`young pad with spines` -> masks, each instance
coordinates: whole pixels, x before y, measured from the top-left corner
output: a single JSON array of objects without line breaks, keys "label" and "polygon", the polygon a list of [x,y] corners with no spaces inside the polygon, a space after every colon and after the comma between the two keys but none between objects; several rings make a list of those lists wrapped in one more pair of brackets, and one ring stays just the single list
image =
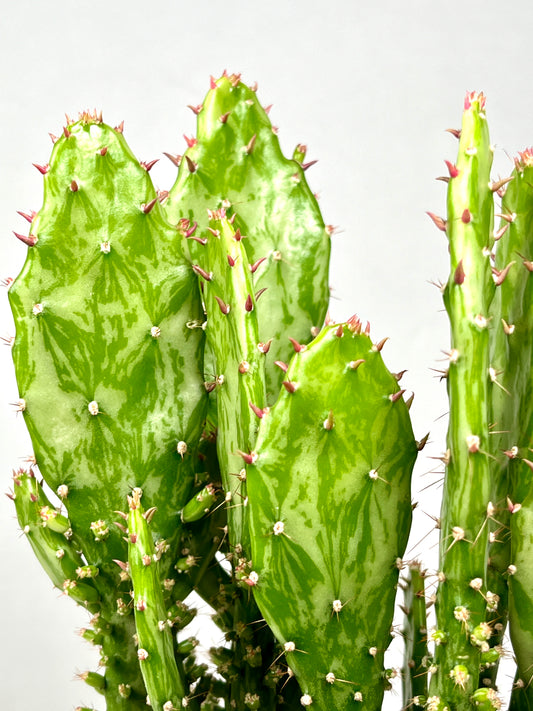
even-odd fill
[{"label": "young pad with spines", "polygon": [[358,708],[379,709],[387,682],[384,675],[383,658],[390,641],[399,562],[406,546],[411,520],[410,476],[417,452],[408,413],[395,377],[385,368],[378,348],[362,330],[356,317],[346,324],[327,326],[309,346],[295,354],[285,376],[285,388],[268,416],[262,420],[256,447],[257,459],[248,469],[255,596],[262,613],[281,644],[302,688],[301,704],[324,711]]},{"label": "young pad with spines", "polygon": [[[50,489],[69,491],[63,500],[72,528],[73,542],[88,564],[97,566],[100,574],[92,581],[102,597],[102,619],[108,623],[103,645],[108,711],[136,711],[144,702],[145,693],[132,640],[133,622],[128,613],[128,594],[114,560],[126,561],[127,548],[121,528],[114,524],[132,486],[142,486],[149,506],[157,499],[160,514],[153,528],[155,538],[178,543],[181,529],[180,512],[191,493],[194,480],[193,455],[203,424],[206,400],[202,369],[203,332],[189,326],[203,317],[196,279],[184,255],[181,236],[165,222],[149,173],[132,154],[121,132],[102,123],[101,117],[84,113],[77,122],[69,124],[55,144],[44,178],[44,204],[31,223],[32,243],[23,270],[8,292],[17,327],[13,355],[20,395],[25,401],[24,418],[30,432],[39,469]],[[163,579],[172,558],[165,556],[160,565]],[[132,689],[127,698],[119,690]]]},{"label": "young pad with spines", "polygon": [[[460,711],[471,709],[470,697],[478,685],[481,649],[485,641],[472,636],[473,631],[486,620],[486,583],[489,530],[487,522],[489,501],[492,493],[489,462],[490,390],[489,366],[489,311],[495,288],[491,270],[490,255],[493,244],[493,195],[489,179],[493,154],[489,139],[483,94],[472,92],[466,96],[456,165],[449,164],[446,231],[449,241],[451,272],[444,294],[444,301],[451,324],[451,347],[447,380],[450,409],[448,436],[448,452],[441,519],[440,566],[441,577],[436,604],[437,620],[435,661],[438,668],[431,681],[432,702]],[[457,616],[457,607],[463,609],[462,616]]]},{"label": "young pad with spines", "polygon": [[[178,176],[164,205],[171,224],[186,220],[189,231],[197,222],[196,236],[204,236],[208,224],[207,211],[227,206],[228,216],[236,210],[235,227],[244,236],[243,243],[251,266],[265,258],[254,274],[255,291],[266,288],[258,317],[260,342],[272,341],[266,372],[268,398],[271,403],[277,396],[282,378],[274,363],[278,360],[287,361],[292,353],[286,334],[305,344],[312,338],[311,329],[320,327],[326,314],[329,298],[328,278],[330,239],[316,200],[307,183],[302,166],[296,161],[284,157],[272,125],[255,92],[240,81],[240,75],[224,75],[213,84],[198,112],[196,139],[188,139],[188,147],[182,158]],[[189,243],[193,259],[201,259],[201,248],[191,236]]]}]

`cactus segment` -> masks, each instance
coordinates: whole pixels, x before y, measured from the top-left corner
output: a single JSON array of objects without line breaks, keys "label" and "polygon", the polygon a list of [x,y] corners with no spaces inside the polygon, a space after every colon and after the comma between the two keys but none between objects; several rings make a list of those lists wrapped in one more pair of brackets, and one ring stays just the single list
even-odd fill
[{"label": "cactus segment", "polygon": [[128,500],[129,505],[128,520],[128,564],[133,585],[135,622],[138,642],[137,656],[152,708],[156,711],[167,711],[168,707],[179,709],[185,694],[184,681],[180,676],[174,654],[172,636],[162,593],[156,552],[147,519],[154,515],[154,511],[144,512],[140,502],[142,494],[141,489],[135,488]]},{"label": "cactus segment", "polygon": [[[490,256],[493,244],[493,196],[490,184],[492,156],[482,94],[473,93],[466,97],[457,162],[453,167],[448,184],[446,232],[448,236],[451,266],[450,277],[444,293],[444,300],[451,324],[451,354],[447,380],[450,409],[448,436],[449,461],[446,472],[441,520],[440,562],[442,577],[437,596],[437,627],[447,641],[436,645],[435,659],[438,669],[431,682],[432,693],[455,710],[470,709],[470,696],[477,687],[482,644],[471,640],[472,628],[486,620],[486,579],[488,540],[487,509],[492,492],[489,459],[490,394],[488,318],[495,287],[491,271]],[[465,623],[455,617],[456,606],[464,607],[469,612],[469,621]],[[466,673],[454,671],[459,663],[467,668]],[[460,631],[466,623],[466,633]]]},{"label": "cactus segment", "polygon": [[[274,364],[276,360],[288,361],[292,352],[286,338],[287,331],[299,342],[308,343],[313,330],[323,323],[329,299],[328,271],[330,248],[330,239],[315,199],[305,180],[303,168],[297,161],[285,158],[267,114],[260,104],[254,91],[241,82],[238,75],[224,76],[213,84],[198,114],[197,138],[190,140],[180,166],[178,177],[164,205],[171,224],[181,223],[187,233],[195,223],[199,226],[194,234],[205,235],[208,224],[205,211],[225,207],[236,210],[235,226],[245,238],[243,242],[251,266],[266,258],[254,275],[255,291],[266,288],[258,316],[260,341],[264,343],[273,339],[267,366],[267,388],[269,403],[277,397],[283,376]],[[193,259],[202,259],[201,246],[192,239],[188,239]]]},{"label": "cactus segment", "polygon": [[246,554],[249,550],[249,539],[246,502],[246,480],[242,473],[245,459],[252,456],[259,422],[268,413],[263,408],[266,401],[264,367],[265,355],[259,351],[258,314],[254,285],[242,240],[222,211],[211,213],[210,230],[204,257],[211,279],[204,284],[208,323],[206,331],[207,341],[215,357],[216,368],[218,417],[217,450],[223,487],[226,495],[230,542],[234,546],[239,544]]},{"label": "cactus segment", "polygon": [[14,475],[14,500],[18,521],[40,563],[56,588],[95,613],[99,608],[97,604],[101,597],[90,579],[97,571],[92,571],[90,576],[85,575],[85,562],[70,539],[70,524],[65,531],[58,532],[49,524],[57,518],[57,511],[48,499],[36,478],[31,472],[17,471]]},{"label": "cactus segment", "polygon": [[[165,223],[148,173],[133,156],[121,133],[103,124],[99,118],[85,114],[56,141],[44,182],[44,205],[32,223],[32,234],[38,238],[9,294],[17,331],[13,352],[19,390],[26,403],[24,417],[33,442],[38,465],[49,487],[69,486],[65,501],[74,534],[89,562],[104,559],[115,570],[111,560],[125,558],[125,546],[120,530],[112,525],[132,485],[142,486],[148,501],[156,496],[160,503],[159,534],[167,539],[179,533],[179,511],[188,499],[194,478],[190,461],[204,420],[205,396],[201,366],[203,343],[201,329],[191,329],[186,325],[202,317],[202,309],[193,274],[183,254],[180,235]],[[177,443],[187,444],[189,453],[177,453]]]},{"label": "cactus segment", "polygon": [[402,676],[403,694],[403,706],[407,707],[415,697],[427,697],[428,683],[427,668],[428,664],[426,598],[425,593],[425,581],[426,573],[421,567],[419,562],[415,561],[409,564],[408,577],[404,582],[404,602],[405,624],[404,630],[405,648],[405,663]]},{"label": "cactus segment", "polygon": [[284,377],[295,387],[284,389],[272,411],[261,422],[256,448],[257,459],[248,465],[253,572],[249,575],[259,607],[283,647],[303,691],[301,703],[322,711],[354,709],[354,700],[364,700],[364,709],[379,709],[385,686],[383,655],[389,644],[399,561],[404,551],[411,521],[410,478],[417,452],[408,413],[395,378],[386,369],[378,351],[355,318],[346,324],[326,327],[310,345],[296,353]]}]

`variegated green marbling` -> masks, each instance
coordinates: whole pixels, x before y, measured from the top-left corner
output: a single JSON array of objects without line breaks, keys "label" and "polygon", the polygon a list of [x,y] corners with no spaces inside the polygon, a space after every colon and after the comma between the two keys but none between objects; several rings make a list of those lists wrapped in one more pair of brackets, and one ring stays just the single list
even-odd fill
[{"label": "variegated green marbling", "polygon": [[[125,561],[127,548],[115,511],[123,509],[131,486],[142,486],[149,506],[157,501],[160,515],[153,528],[156,539],[178,544],[181,528],[180,511],[192,490],[194,478],[193,456],[206,412],[202,367],[202,330],[188,327],[203,316],[194,273],[184,254],[181,236],[165,222],[147,170],[134,158],[119,129],[108,128],[97,116],[84,114],[78,122],[68,125],[54,147],[49,166],[44,167],[44,205],[32,221],[27,260],[9,295],[17,329],[13,353],[21,403],[40,471],[52,491],[66,491],[63,501],[71,524],[73,544],[89,566],[96,566],[100,573],[91,581],[100,593],[101,606],[94,631],[103,633],[102,663],[106,668],[104,692],[108,711],[135,711],[145,706],[145,693],[133,642],[134,629],[129,588],[114,560]],[[172,558],[168,555],[161,564],[162,579]]]},{"label": "variegated green marbling", "polygon": [[[274,362],[278,360],[287,361],[292,353],[288,336],[306,344],[311,338],[313,330],[322,326],[329,300],[328,269],[329,265],[330,239],[316,200],[307,184],[301,163],[284,157],[275,131],[255,92],[240,81],[240,75],[224,75],[213,84],[198,112],[197,137],[191,140],[181,162],[178,176],[165,204],[166,213],[171,223],[188,220],[188,230],[197,222],[196,235],[203,236],[208,225],[207,211],[226,207],[228,214],[236,213],[234,226],[245,236],[243,243],[251,264],[266,258],[257,270],[254,281],[256,290],[266,288],[258,316],[260,342],[273,340],[267,362],[267,388],[269,403],[277,397],[282,377]],[[201,259],[201,248],[190,238],[191,253],[194,259]]]},{"label": "variegated green marbling", "polygon": [[256,447],[256,462],[247,466],[250,507],[255,596],[263,614],[284,649],[302,689],[301,705],[311,704],[318,711],[353,709],[362,700],[362,709],[379,709],[386,682],[382,658],[389,644],[399,560],[405,549],[411,518],[410,478],[417,451],[407,410],[395,378],[386,370],[378,350],[361,330],[358,319],[345,324],[326,327],[308,347],[295,355],[285,376],[286,388],[269,414],[262,419]]},{"label": "variegated green marbling", "polygon": [[467,94],[460,137],[457,163],[449,166],[446,230],[449,242],[451,273],[443,296],[451,327],[451,347],[447,382],[450,405],[447,463],[441,515],[440,566],[441,577],[437,598],[437,622],[435,660],[438,669],[431,679],[431,694],[452,710],[471,709],[470,697],[478,685],[481,649],[491,632],[484,630],[483,639],[472,639],[472,632],[485,621],[487,602],[487,569],[489,530],[487,523],[489,501],[492,494],[489,459],[490,396],[489,317],[495,286],[491,271],[490,254],[493,243],[493,195],[490,182],[492,158],[483,94]]},{"label": "variegated green marbling", "polygon": [[172,619],[167,619],[167,612],[162,591],[158,567],[160,558],[156,553],[148,520],[157,515],[157,510],[144,511],[141,502],[142,490],[135,488],[128,499],[129,509],[127,516],[128,530],[128,567],[133,587],[133,603],[138,646],[137,653],[142,674],[147,690],[151,708],[155,711],[167,711],[171,709],[179,709],[186,694],[184,669],[178,669],[173,647]]}]

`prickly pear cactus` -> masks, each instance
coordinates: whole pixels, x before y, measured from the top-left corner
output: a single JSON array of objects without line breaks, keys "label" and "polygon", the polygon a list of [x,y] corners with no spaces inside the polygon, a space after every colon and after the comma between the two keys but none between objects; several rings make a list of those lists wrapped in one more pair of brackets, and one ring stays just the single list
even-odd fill
[{"label": "prickly pear cactus", "polygon": [[197,137],[187,139],[188,147],[180,162],[179,175],[164,204],[169,221],[180,226],[189,237],[190,249],[194,259],[203,257],[193,238],[204,235],[208,226],[207,211],[225,207],[229,217],[235,209],[235,229],[240,231],[250,264],[255,267],[255,290],[266,289],[258,315],[260,342],[267,343],[272,339],[266,373],[269,403],[277,397],[282,377],[275,365],[276,360],[287,361],[292,353],[286,334],[306,344],[323,322],[329,300],[328,278],[330,239],[316,200],[307,184],[301,162],[283,157],[275,130],[254,91],[240,81],[240,75],[224,75],[213,83],[201,107],[192,107],[198,115]]},{"label": "prickly pear cactus", "polygon": [[[67,511],[72,540],[88,565],[96,568],[92,581],[101,596],[101,616],[105,621],[104,655],[108,663],[104,690],[109,710],[143,707],[146,693],[140,678],[129,619],[129,584],[114,561],[127,561],[127,547],[115,511],[123,509],[132,486],[142,487],[148,507],[156,500],[159,514],[152,530],[161,551],[178,542],[181,528],[180,509],[185,505],[194,482],[193,456],[204,420],[205,398],[202,370],[202,331],[189,326],[203,317],[194,272],[184,255],[181,234],[166,224],[147,169],[132,154],[119,130],[105,125],[97,115],[82,114],[79,121],[68,124],[55,144],[49,165],[40,168],[44,175],[44,204],[31,221],[27,261],[9,293],[16,324],[16,338],[13,350],[21,407],[32,439],[37,464],[48,486],[61,496]],[[160,563],[163,579],[172,562],[171,552]]]},{"label": "prickly pear cactus", "polygon": [[405,548],[411,520],[410,475],[417,453],[407,409],[395,378],[384,368],[379,349],[361,329],[361,323],[355,318],[345,324],[327,326],[309,346],[298,351],[285,374],[283,392],[269,414],[262,419],[253,461],[248,467],[253,563],[254,593],[263,614],[276,635],[302,689],[301,703],[321,711],[353,709],[355,700],[366,709],[379,709],[386,684],[383,656],[389,644],[399,563]]}]

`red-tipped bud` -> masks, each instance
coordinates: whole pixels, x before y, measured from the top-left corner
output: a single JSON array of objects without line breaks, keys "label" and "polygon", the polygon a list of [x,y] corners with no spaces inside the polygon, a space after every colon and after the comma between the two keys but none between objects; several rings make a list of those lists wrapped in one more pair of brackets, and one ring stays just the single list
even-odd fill
[{"label": "red-tipped bud", "polygon": [[108,151],[108,147],[107,146],[103,146],[98,153],[102,156],[102,157],[106,155]]},{"label": "red-tipped bud", "polygon": [[298,353],[304,351],[306,348],[306,346],[300,343],[291,337],[288,338],[293,346],[295,352]]},{"label": "red-tipped bud", "polygon": [[227,315],[230,311],[230,305],[225,303],[221,298],[215,295],[215,297],[214,297],[218,304],[221,312],[225,315]]},{"label": "red-tipped bud", "polygon": [[288,393],[292,394],[296,391],[298,386],[297,383],[295,383],[291,381],[283,381],[282,384],[284,386]]},{"label": "red-tipped bud", "polygon": [[257,461],[258,457],[257,453],[253,452],[247,453],[240,450],[237,450],[237,454],[241,456],[245,463],[249,465],[253,464]]},{"label": "red-tipped bud", "polygon": [[219,121],[223,124],[225,124],[227,121],[231,113],[230,111],[229,111],[224,114],[223,114],[219,117]]},{"label": "red-tipped bud", "polygon": [[217,86],[216,81],[213,76],[210,76],[210,89],[213,90],[217,89]]},{"label": "red-tipped bud", "polygon": [[186,160],[188,168],[190,173],[195,173],[197,169],[197,165],[189,156],[185,155]]},{"label": "red-tipped bud", "polygon": [[240,242],[243,238],[242,233],[241,235],[240,227],[239,229],[238,227],[233,236],[233,239],[238,242]]},{"label": "red-tipped bud", "polygon": [[[164,154],[176,167],[180,167],[181,163],[182,156],[178,155],[171,154],[166,152],[164,152]],[[193,172],[195,171],[190,171]]]},{"label": "red-tipped bud", "polygon": [[154,159],[151,161],[147,162],[141,161],[140,164],[148,173],[152,168],[159,160],[160,159]]},{"label": "red-tipped bud", "polygon": [[460,260],[455,270],[454,275],[454,283],[457,285],[462,285],[464,282],[465,278],[465,274],[463,266],[463,262],[464,261]]},{"label": "red-tipped bud", "polygon": [[258,349],[261,353],[266,354],[269,352],[271,344],[273,339],[269,339],[269,340],[263,343],[263,342],[258,343]]},{"label": "red-tipped bud", "polygon": [[288,368],[288,364],[287,364],[282,361],[275,361],[275,365],[279,367],[283,372],[287,372]]},{"label": "red-tipped bud", "polygon": [[471,214],[469,210],[465,209],[462,214],[461,217],[461,221],[465,224],[467,224],[471,222]]},{"label": "red-tipped bud", "polygon": [[70,190],[73,192],[77,192],[79,188],[78,183],[74,180],[72,180],[70,186]]},{"label": "red-tipped bud", "polygon": [[249,402],[249,405],[252,410],[256,416],[260,419],[262,419],[269,411],[268,407],[264,409],[260,408],[251,402]]},{"label": "red-tipped bud", "polygon": [[431,219],[435,225],[438,229],[444,232],[446,232],[447,224],[445,220],[441,217],[440,217],[433,213],[428,211],[426,213]]},{"label": "red-tipped bud", "polygon": [[17,211],[17,215],[18,214],[30,223],[32,223],[36,215],[36,212],[32,211],[29,213],[25,213],[21,211]]},{"label": "red-tipped bud", "polygon": [[459,174],[459,170],[456,165],[447,160],[445,160],[446,165],[448,169],[450,178],[455,178]]},{"label": "red-tipped bud", "polygon": [[236,263],[236,259],[232,257],[232,256],[228,254],[227,257],[228,263],[230,267],[234,267]]},{"label": "red-tipped bud", "polygon": [[195,273],[202,278],[207,281],[211,281],[212,279],[212,274],[206,271],[198,265],[192,265],[192,268]]},{"label": "red-tipped bud", "polygon": [[449,133],[455,137],[455,138],[459,139],[461,135],[461,130],[459,129],[455,129],[449,128],[444,130]]},{"label": "red-tipped bud", "polygon": [[16,232],[12,233],[21,241],[29,247],[33,247],[37,243],[38,239],[36,236],[29,234],[31,235],[26,236]]},{"label": "red-tipped bud", "polygon": [[183,137],[184,138],[186,142],[188,147],[190,148],[196,145],[198,141],[197,140],[195,137],[189,137],[184,134]]},{"label": "red-tipped bud", "polygon": [[480,111],[484,111],[485,108],[486,98],[482,92],[471,91],[466,93],[464,104],[464,110],[466,111],[470,109],[474,103],[478,103],[479,109]]},{"label": "red-tipped bud", "polygon": [[255,273],[258,268],[266,259],[266,257],[263,257],[259,259],[253,264],[249,265],[251,273]]},{"label": "red-tipped bud", "polygon": [[33,162],[33,166],[43,175],[45,175],[48,173],[49,169],[49,165],[47,164],[42,165],[34,163]]},{"label": "red-tipped bud", "polygon": [[152,210],[155,205],[158,201],[158,198],[156,197],[148,203],[142,204],[141,208],[144,214],[149,214]]},{"label": "red-tipped bud", "polygon": [[117,133],[122,134],[123,134],[124,130],[124,121],[121,121],[114,129]]},{"label": "red-tipped bud", "polygon": [[203,108],[203,106],[204,105],[200,104],[195,106],[191,105],[186,106],[196,115],[198,115]]},{"label": "red-tipped bud", "polygon": [[247,312],[251,312],[253,309],[254,308],[252,298],[250,294],[248,294],[245,303],[245,309]]},{"label": "red-tipped bud", "polygon": [[339,325],[335,333],[336,336],[340,338],[341,337],[344,335],[344,331],[343,324],[339,324]]}]

